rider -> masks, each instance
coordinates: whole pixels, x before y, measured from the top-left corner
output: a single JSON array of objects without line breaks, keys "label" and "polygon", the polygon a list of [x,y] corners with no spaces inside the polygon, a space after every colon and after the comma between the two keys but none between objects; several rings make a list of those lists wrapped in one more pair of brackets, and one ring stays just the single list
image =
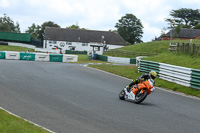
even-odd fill
[{"label": "rider", "polygon": [[[146,74],[146,73],[142,75],[143,76],[136,78],[138,79],[132,80],[132,82],[128,85],[126,87],[127,91],[129,92],[129,91],[132,87],[134,85],[139,83],[143,81],[147,81],[149,79],[153,79],[154,80],[156,78],[157,74],[156,72],[152,70],[152,71],[149,72],[149,74]],[[156,90],[155,89],[154,86],[151,90],[152,91]]]}]

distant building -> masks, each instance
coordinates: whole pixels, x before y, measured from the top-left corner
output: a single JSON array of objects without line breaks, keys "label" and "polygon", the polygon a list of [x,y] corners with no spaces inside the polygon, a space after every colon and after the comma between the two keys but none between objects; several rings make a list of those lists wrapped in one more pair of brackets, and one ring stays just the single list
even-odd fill
[{"label": "distant building", "polygon": [[118,48],[125,46],[126,46],[126,42],[123,39],[118,33],[106,31],[85,30],[79,29],[69,29],[61,28],[49,27],[45,27],[44,35],[43,48],[49,50],[60,48],[64,51],[67,50],[81,51],[94,52],[94,51],[98,54],[102,54],[103,52],[109,49],[113,49]]},{"label": "distant building", "polygon": [[[200,29],[192,29],[182,28],[179,34],[177,34],[175,30],[172,30],[173,39],[179,39],[183,40],[190,39],[200,39]],[[172,31],[170,31],[166,34],[161,36],[161,40],[170,40],[170,32]]]}]

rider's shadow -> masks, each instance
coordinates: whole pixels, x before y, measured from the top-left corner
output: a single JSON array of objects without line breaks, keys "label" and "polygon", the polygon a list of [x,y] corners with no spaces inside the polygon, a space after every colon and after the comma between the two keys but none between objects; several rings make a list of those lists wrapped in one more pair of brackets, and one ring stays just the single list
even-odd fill
[{"label": "rider's shadow", "polygon": [[144,102],[137,104],[135,103],[131,100],[125,100],[123,101],[128,102],[138,106],[153,106],[151,107],[155,106],[156,108],[157,105],[153,103],[149,102],[142,101]]},{"label": "rider's shadow", "polygon": [[139,104],[135,104],[139,106],[141,105],[142,106],[156,106],[158,105],[151,103],[147,102],[143,102]]}]

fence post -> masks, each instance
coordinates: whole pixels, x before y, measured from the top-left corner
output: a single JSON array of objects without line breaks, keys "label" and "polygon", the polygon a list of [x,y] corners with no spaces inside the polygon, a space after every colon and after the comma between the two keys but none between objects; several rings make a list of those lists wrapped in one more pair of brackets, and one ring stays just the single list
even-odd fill
[{"label": "fence post", "polygon": [[196,46],[193,42],[193,53],[191,54],[196,54],[196,50],[195,52],[196,48]]},{"label": "fence post", "polygon": [[180,52],[180,50],[179,46],[180,46],[178,42],[177,45],[177,51]]}]

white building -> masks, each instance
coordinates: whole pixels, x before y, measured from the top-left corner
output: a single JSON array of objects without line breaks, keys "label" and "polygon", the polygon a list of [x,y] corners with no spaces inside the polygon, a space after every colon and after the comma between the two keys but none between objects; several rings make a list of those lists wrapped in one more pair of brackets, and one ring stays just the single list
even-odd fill
[{"label": "white building", "polygon": [[43,48],[47,50],[52,50],[57,48],[62,49],[62,51],[64,54],[66,50],[83,51],[91,52],[91,53],[95,52],[98,54],[102,54],[104,50],[105,51],[111,49],[119,48],[127,45],[126,44],[126,43],[118,33],[106,31],[83,30],[79,29],[69,29],[50,27],[46,27],[44,33],[44,39]]}]

